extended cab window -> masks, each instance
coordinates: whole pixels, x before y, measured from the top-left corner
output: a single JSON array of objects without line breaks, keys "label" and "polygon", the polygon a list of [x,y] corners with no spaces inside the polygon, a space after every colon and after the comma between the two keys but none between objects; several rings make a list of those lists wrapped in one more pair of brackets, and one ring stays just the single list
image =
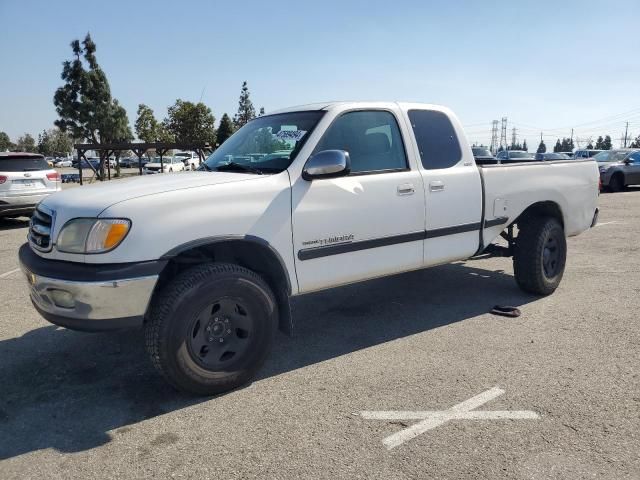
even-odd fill
[{"label": "extended cab window", "polygon": [[316,152],[335,149],[347,151],[350,157],[352,173],[374,172],[379,171],[407,169],[407,160],[398,125],[394,115],[386,111],[355,111],[346,113],[337,118],[325,133],[316,148]]},{"label": "extended cab window", "polygon": [[455,131],[447,115],[441,112],[430,110],[410,110],[408,114],[416,139],[422,163],[425,169],[440,169],[452,167],[459,162],[462,156],[462,152]]}]

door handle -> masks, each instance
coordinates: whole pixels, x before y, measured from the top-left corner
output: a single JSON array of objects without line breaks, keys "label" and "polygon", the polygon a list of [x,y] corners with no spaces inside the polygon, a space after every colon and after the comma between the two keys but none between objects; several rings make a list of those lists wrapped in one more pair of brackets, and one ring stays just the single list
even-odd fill
[{"label": "door handle", "polygon": [[415,191],[413,184],[406,183],[408,184],[402,184],[397,187],[397,191],[398,195],[412,195]]},{"label": "door handle", "polygon": [[433,181],[429,183],[429,188],[431,192],[437,192],[442,191],[446,188],[445,187],[444,183],[441,181]]}]

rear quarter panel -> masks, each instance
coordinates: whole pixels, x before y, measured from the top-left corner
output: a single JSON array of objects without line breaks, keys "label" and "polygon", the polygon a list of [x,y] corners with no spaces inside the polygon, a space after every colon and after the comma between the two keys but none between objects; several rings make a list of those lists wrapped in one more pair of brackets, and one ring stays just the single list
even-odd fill
[{"label": "rear quarter panel", "polygon": [[[537,162],[528,164],[492,165],[481,167],[484,175],[485,187],[485,218],[488,220],[502,216],[508,217],[508,223],[513,222],[528,207],[538,202],[553,201],[561,208],[567,237],[577,235],[590,227],[597,204],[599,192],[599,173],[596,163],[591,160],[570,160],[566,161]],[[484,231],[484,240],[485,246],[499,235],[505,225],[489,228]]]}]

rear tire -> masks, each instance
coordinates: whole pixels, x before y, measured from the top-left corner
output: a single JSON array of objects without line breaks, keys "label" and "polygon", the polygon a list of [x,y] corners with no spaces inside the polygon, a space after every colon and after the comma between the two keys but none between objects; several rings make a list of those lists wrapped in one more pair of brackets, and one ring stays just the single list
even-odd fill
[{"label": "rear tire", "polygon": [[536,294],[547,295],[553,293],[560,283],[564,273],[567,247],[564,230],[560,222],[552,217],[532,217],[519,225],[519,231],[515,247],[513,262],[516,282],[523,291]]},{"label": "rear tire", "polygon": [[609,184],[609,189],[613,192],[619,192],[623,190],[625,185],[624,184],[624,178],[622,174],[618,173],[615,173],[611,178]]},{"label": "rear tire", "polygon": [[234,264],[209,263],[192,268],[180,274],[158,293],[152,302],[150,318],[145,325],[146,348],[155,367],[171,385],[180,390],[200,395],[213,395],[233,389],[249,381],[263,364],[270,350],[277,327],[277,309],[275,297],[264,280],[254,272]]}]

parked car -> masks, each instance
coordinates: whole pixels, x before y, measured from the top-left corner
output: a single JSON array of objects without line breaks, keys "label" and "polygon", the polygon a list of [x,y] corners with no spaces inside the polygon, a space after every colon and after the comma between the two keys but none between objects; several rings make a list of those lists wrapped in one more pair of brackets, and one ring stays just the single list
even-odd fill
[{"label": "parked car", "polygon": [[489,149],[485,147],[472,147],[472,152],[475,160],[477,164],[494,164],[498,163],[497,159],[493,155]]},{"label": "parked car", "polygon": [[627,185],[636,184],[640,184],[640,149],[615,149],[601,152],[592,158],[597,162],[600,174],[601,184],[603,187],[613,192],[618,192],[624,189]]},{"label": "parked car", "polygon": [[181,159],[185,165],[185,169],[196,170],[200,165],[200,159],[197,153],[190,151],[179,151],[174,153],[174,157]]},{"label": "parked car", "polygon": [[69,159],[60,159],[55,162],[54,166],[58,168],[67,167],[71,167],[73,163],[73,161]]},{"label": "parked car", "polygon": [[[559,162],[477,166],[459,119],[447,108],[417,103],[339,102],[286,109],[252,120],[218,148],[196,172],[183,175],[159,175],[66,190],[43,201],[19,257],[36,309],[50,322],[73,329],[98,330],[144,327],[146,346],[154,366],[174,387],[199,394],[214,394],[240,386],[254,376],[267,357],[276,329],[293,330],[289,297],[481,255],[513,256],[515,280],[523,291],[541,295],[551,294],[561,282],[566,260],[566,239],[590,228],[597,221],[598,171],[595,162]],[[266,157],[274,145],[281,143],[285,129],[290,152],[287,160]],[[248,153],[264,153],[261,161],[245,162]],[[491,243],[504,235],[508,247]],[[428,285],[413,286],[424,291],[428,296]]]},{"label": "parked car", "polygon": [[0,152],[0,217],[11,217],[31,214],[39,202],[51,194],[61,190],[60,176],[48,163],[42,155],[29,153],[13,152]]},{"label": "parked car", "polygon": [[567,160],[572,159],[564,153],[556,152],[549,152],[547,153],[535,153],[535,161],[542,161],[563,160]]},{"label": "parked car", "polygon": [[601,152],[603,152],[603,150],[585,149],[581,149],[583,150],[576,150],[574,154],[573,158],[578,159],[584,159],[591,158],[595,156]]},{"label": "parked car", "polygon": [[119,160],[119,163],[122,168],[137,168],[138,166],[138,158],[136,157],[124,157]]},{"label": "parked car", "polygon": [[574,157],[574,153],[570,151],[567,151],[563,152],[557,152],[565,155],[571,159],[575,158]]},{"label": "parked car", "polygon": [[183,162],[181,157],[163,157],[163,160],[159,157],[155,157],[153,161],[148,163],[145,165],[143,173],[148,174],[153,174],[162,172],[167,173],[176,172],[185,170],[185,165]]},{"label": "parked car", "polygon": [[496,158],[499,163],[517,163],[522,162],[535,161],[535,157],[533,153],[530,153],[526,151],[516,150],[505,150],[497,153]]}]

